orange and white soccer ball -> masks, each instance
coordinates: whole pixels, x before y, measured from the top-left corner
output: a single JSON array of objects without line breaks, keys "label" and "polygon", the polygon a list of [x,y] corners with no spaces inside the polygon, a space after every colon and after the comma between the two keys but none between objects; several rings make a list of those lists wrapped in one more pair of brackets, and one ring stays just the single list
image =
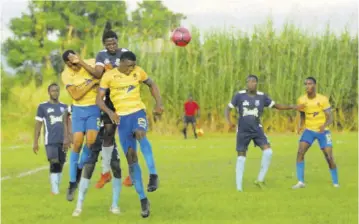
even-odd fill
[{"label": "orange and white soccer ball", "polygon": [[203,136],[204,134],[204,133],[203,129],[199,128],[197,128],[196,131],[197,136]]}]

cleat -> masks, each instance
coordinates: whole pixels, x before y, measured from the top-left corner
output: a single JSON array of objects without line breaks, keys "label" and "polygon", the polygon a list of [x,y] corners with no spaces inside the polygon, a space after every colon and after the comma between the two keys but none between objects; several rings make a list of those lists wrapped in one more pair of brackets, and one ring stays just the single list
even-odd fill
[{"label": "cleat", "polygon": [[103,188],[105,184],[111,181],[112,177],[110,172],[108,172],[104,174],[101,174],[101,176],[100,180],[96,183],[95,187],[99,189]]},{"label": "cleat", "polygon": [[75,192],[77,188],[77,184],[76,183],[68,182],[70,183],[69,186],[67,193],[67,200],[69,201],[73,201],[75,194]]},{"label": "cleat", "polygon": [[263,180],[263,182],[257,180],[253,182],[255,183],[254,184],[258,187],[262,189],[265,188],[265,184]]},{"label": "cleat", "polygon": [[118,207],[112,207],[111,205],[110,212],[117,215],[121,213],[120,210],[120,208]]},{"label": "cleat", "polygon": [[122,184],[127,187],[131,187],[133,185],[131,180],[130,176],[127,176],[123,182]]},{"label": "cleat", "polygon": [[142,199],[141,200],[141,215],[144,219],[145,218],[149,217],[150,213],[150,204],[148,199],[146,198]]},{"label": "cleat", "polygon": [[158,175],[156,174],[151,174],[150,176],[148,185],[147,190],[149,192],[153,192],[157,190],[158,186]]},{"label": "cleat", "polygon": [[333,187],[338,188],[340,187],[339,184],[333,184]]},{"label": "cleat", "polygon": [[80,215],[82,211],[82,209],[76,208],[72,214],[73,217],[77,217],[80,216]]},{"label": "cleat", "polygon": [[305,184],[304,183],[299,181],[297,184],[292,187],[292,189],[294,189],[305,188]]}]

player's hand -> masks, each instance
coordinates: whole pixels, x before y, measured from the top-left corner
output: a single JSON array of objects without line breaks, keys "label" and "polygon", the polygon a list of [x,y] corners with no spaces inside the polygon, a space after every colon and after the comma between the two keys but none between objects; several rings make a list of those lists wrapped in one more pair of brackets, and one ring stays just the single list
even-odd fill
[{"label": "player's hand", "polygon": [[163,113],[164,109],[163,105],[160,105],[156,104],[154,111],[155,114],[160,115]]},{"label": "player's hand", "polygon": [[302,133],[303,129],[302,127],[298,127],[296,133],[297,131],[298,136],[299,135]]},{"label": "player's hand", "polygon": [[70,53],[68,56],[69,61],[74,64],[76,64],[80,62],[80,58],[75,54]]},{"label": "player's hand", "polygon": [[38,154],[39,148],[38,144],[34,143],[33,148],[33,152],[37,155]]},{"label": "player's hand", "polygon": [[63,146],[63,151],[66,152],[67,152],[67,151],[71,146],[71,142],[69,137],[65,137],[64,139]]},{"label": "player's hand", "polygon": [[323,133],[325,132],[325,125],[322,125],[320,128],[320,131],[318,132]]},{"label": "player's hand", "polygon": [[118,114],[112,111],[108,114],[110,118],[114,124],[119,125],[120,121],[120,118]]},{"label": "player's hand", "polygon": [[305,104],[299,104],[301,105],[297,105],[293,108],[296,110],[301,111],[305,108]]}]

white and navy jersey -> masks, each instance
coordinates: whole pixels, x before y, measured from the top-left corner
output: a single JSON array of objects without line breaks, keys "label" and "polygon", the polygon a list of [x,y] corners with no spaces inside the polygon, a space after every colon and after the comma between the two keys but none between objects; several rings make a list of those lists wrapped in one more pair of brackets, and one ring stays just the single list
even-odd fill
[{"label": "white and navy jersey", "polygon": [[269,98],[266,94],[257,91],[257,94],[253,96],[248,95],[246,90],[241,91],[237,92],[228,106],[232,108],[236,108],[239,113],[240,117],[238,121],[238,127],[239,125],[238,131],[251,132],[256,132],[260,126],[260,120],[263,113],[265,106],[270,108],[274,106],[275,102]]},{"label": "white and navy jersey", "polygon": [[51,144],[62,143],[63,143],[64,138],[64,134],[63,115],[64,111],[67,110],[67,105],[62,103],[53,104],[49,102],[44,102],[46,103],[42,103],[38,106],[37,113],[37,114],[35,118],[36,120],[44,123],[44,137],[45,145]]}]

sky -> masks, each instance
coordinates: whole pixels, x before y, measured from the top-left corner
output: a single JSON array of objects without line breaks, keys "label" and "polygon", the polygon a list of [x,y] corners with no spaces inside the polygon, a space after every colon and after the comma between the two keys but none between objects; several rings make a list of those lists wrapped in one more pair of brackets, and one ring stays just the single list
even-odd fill
[{"label": "sky", "polygon": [[[249,32],[253,29],[254,25],[260,24],[264,24],[269,16],[272,18],[275,29],[280,29],[288,19],[300,27],[312,32],[323,32],[328,22],[334,32],[339,33],[346,28],[354,35],[357,34],[358,26],[358,4],[357,0],[163,0],[164,3],[171,11],[183,13],[187,16],[187,20],[181,24],[186,27],[193,25],[197,27],[201,30],[208,30],[212,28],[221,28],[225,26]],[[1,43],[13,34],[8,27],[9,23],[12,18],[21,17],[22,13],[27,12],[27,7],[28,1],[14,0],[10,2],[9,0],[1,0]],[[138,0],[127,0],[128,10],[132,11],[136,8]]]}]

